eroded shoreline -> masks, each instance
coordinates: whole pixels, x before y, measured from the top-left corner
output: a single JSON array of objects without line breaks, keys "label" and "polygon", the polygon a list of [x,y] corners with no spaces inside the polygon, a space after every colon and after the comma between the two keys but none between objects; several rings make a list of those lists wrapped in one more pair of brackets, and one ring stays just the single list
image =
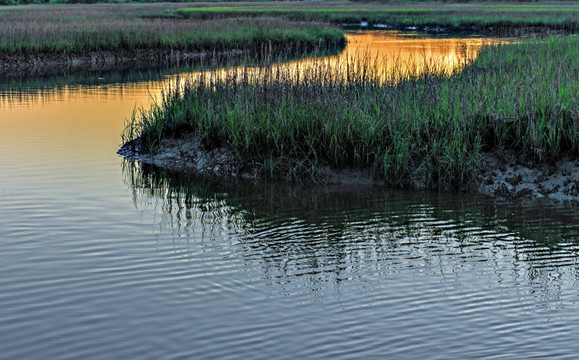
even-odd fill
[{"label": "eroded shoreline", "polygon": [[563,201],[579,201],[579,159],[565,156],[558,160],[551,163],[545,162],[538,164],[526,163],[518,158],[512,153],[497,155],[486,154],[484,162],[485,165],[477,179],[477,191],[482,194],[502,198],[548,198]]},{"label": "eroded shoreline", "polygon": [[[179,172],[205,178],[223,183],[234,183],[240,180],[263,181],[258,168],[252,165],[247,160],[235,155],[228,147],[222,147],[206,150],[196,137],[168,138],[157,148],[152,152],[142,148],[139,139],[127,142],[119,149],[118,154],[128,159],[151,165],[174,172]],[[329,185],[345,185],[380,186],[382,182],[373,175],[370,169],[333,169],[325,166],[318,175],[321,180],[315,181]],[[304,179],[305,182],[314,182],[313,179]]]},{"label": "eroded shoreline", "polygon": [[[534,199],[547,198],[559,201],[579,201],[579,159],[565,157],[553,163],[525,164],[512,153],[501,154],[485,154],[482,168],[478,176],[465,191],[501,199]],[[155,166],[173,172],[179,172],[223,183],[234,183],[241,180],[263,181],[254,169],[249,166],[247,162],[236,156],[226,146],[206,151],[198,140],[179,138],[167,139],[155,152],[150,152],[140,147],[138,140],[129,142],[121,147],[118,154],[128,159]],[[385,183],[368,169],[349,169],[341,170],[325,168],[322,184],[333,186],[369,186],[384,187]]]}]

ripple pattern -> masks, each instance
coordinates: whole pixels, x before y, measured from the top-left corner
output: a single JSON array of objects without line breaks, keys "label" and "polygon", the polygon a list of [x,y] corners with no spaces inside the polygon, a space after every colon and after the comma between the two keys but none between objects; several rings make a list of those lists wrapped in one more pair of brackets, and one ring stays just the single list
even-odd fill
[{"label": "ripple pattern", "polygon": [[244,184],[231,188],[128,163],[116,156],[123,124],[137,104],[148,104],[164,83],[159,74],[153,81],[111,84],[94,83],[42,87],[28,91],[0,91],[0,359],[473,359],[577,358],[579,331],[579,205],[546,202],[504,203],[481,198],[363,189],[333,189],[281,184]]}]

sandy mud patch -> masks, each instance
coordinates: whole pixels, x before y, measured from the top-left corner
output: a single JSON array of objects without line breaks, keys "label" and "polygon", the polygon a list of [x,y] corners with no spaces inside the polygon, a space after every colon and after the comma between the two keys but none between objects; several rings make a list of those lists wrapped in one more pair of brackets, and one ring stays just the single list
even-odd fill
[{"label": "sandy mud patch", "polygon": [[500,156],[496,155],[485,155],[486,166],[477,179],[477,191],[486,195],[503,198],[549,198],[564,201],[568,200],[579,201],[579,159],[569,157],[565,157],[558,161],[551,163],[545,163],[537,165],[526,165],[516,160],[513,155]]}]

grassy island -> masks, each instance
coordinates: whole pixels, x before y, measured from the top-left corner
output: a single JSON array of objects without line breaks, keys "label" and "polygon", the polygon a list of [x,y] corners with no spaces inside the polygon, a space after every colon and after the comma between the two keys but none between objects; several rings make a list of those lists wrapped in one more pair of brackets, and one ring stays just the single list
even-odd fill
[{"label": "grassy island", "polygon": [[199,139],[205,148],[228,147],[264,178],[298,179],[311,178],[323,181],[323,168],[368,168],[388,185],[432,189],[460,189],[468,186],[483,165],[483,153],[510,150],[515,151],[529,161],[555,160],[563,154],[579,154],[579,38],[568,35],[486,48],[476,61],[462,72],[449,77],[428,73],[417,78],[395,79],[385,84],[376,64],[341,64],[349,70],[347,77],[337,77],[322,64],[291,73],[280,70],[263,71],[250,80],[247,73],[236,71],[191,80],[184,88],[175,88],[166,94],[162,103],[134,117],[125,134],[125,141],[137,140],[151,150],[168,138],[183,136]]}]

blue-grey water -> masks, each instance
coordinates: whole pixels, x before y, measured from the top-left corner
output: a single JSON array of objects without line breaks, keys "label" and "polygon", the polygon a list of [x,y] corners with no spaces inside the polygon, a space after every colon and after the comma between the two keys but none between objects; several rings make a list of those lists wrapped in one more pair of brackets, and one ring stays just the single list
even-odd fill
[{"label": "blue-grey water", "polygon": [[156,76],[107,81],[107,74],[98,74],[86,81],[55,85],[55,79],[13,82],[0,89],[0,359],[317,359],[390,358],[394,359],[541,358],[576,359],[579,353],[579,204],[544,201],[507,202],[466,195],[430,194],[367,188],[329,188],[281,184],[248,184],[226,187],[126,162],[116,154],[125,122],[135,107],[146,106],[164,85]]}]

